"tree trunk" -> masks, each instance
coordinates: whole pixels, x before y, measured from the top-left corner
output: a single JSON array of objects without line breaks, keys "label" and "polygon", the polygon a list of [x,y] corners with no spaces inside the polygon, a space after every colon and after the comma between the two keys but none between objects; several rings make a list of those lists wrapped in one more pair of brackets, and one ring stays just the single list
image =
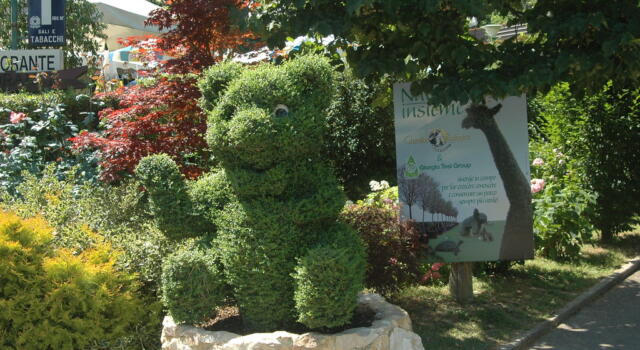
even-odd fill
[{"label": "tree trunk", "polygon": [[601,242],[606,243],[610,243],[613,239],[613,235],[614,237],[612,230],[608,229],[602,229],[601,232]]}]

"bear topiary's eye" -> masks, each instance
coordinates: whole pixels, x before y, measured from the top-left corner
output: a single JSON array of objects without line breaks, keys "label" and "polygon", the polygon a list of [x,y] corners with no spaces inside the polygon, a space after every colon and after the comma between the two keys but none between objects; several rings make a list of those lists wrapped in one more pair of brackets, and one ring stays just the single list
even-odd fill
[{"label": "bear topiary's eye", "polygon": [[283,118],[288,116],[289,114],[289,110],[287,106],[282,104],[278,104],[275,108],[273,112],[273,115],[277,118]]}]

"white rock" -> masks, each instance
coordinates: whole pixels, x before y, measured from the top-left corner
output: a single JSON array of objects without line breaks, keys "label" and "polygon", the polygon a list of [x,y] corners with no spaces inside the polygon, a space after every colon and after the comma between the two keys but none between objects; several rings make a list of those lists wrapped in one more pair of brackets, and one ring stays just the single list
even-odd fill
[{"label": "white rock", "polygon": [[372,343],[378,338],[379,334],[372,329],[368,328],[361,327],[347,330],[341,333],[335,334],[335,345],[337,349],[362,349],[366,347]]},{"label": "white rock", "polygon": [[391,333],[390,337],[389,348],[393,350],[424,350],[421,339],[418,335],[412,332],[407,331],[402,328],[395,328]]},{"label": "white rock", "polygon": [[256,333],[232,339],[221,347],[222,350],[293,350],[293,342],[297,335],[282,331],[270,333]]},{"label": "white rock", "polygon": [[183,344],[182,344],[180,340],[176,338],[172,339],[168,342],[163,342],[162,346],[162,350],[193,350],[190,346]]},{"label": "white rock", "polygon": [[306,333],[297,337],[294,342],[293,346],[293,350],[338,350],[335,345],[335,337],[331,335],[325,335],[317,333]]}]

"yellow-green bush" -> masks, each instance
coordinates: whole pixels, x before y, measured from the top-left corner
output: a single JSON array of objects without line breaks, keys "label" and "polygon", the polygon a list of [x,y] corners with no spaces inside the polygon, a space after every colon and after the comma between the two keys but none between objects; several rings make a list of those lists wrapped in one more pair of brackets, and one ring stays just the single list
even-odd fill
[{"label": "yellow-green bush", "polygon": [[23,219],[12,213],[0,212],[0,311],[0,349],[80,349],[127,335],[132,328],[148,317],[154,307],[147,307],[137,295],[138,285],[132,275],[117,271],[114,266],[117,253],[106,243],[98,243],[78,254],[66,249],[54,249],[51,245],[55,232],[42,218]]}]

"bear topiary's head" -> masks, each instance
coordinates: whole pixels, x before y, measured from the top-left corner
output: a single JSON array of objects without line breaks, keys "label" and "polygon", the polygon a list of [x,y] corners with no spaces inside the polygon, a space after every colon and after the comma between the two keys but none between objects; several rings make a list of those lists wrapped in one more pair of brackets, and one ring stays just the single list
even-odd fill
[{"label": "bear topiary's head", "polygon": [[[241,73],[234,64],[218,65],[208,72],[202,85],[215,86],[224,91],[204,91],[203,107],[215,106],[210,112],[207,139],[216,156],[228,166],[263,170],[271,168],[278,164],[309,158],[316,158],[321,151],[325,119],[324,112],[330,102],[327,96],[332,96],[332,85],[333,69],[325,59],[315,56],[304,56],[279,66],[265,64]],[[229,79],[227,84],[211,84],[212,79]]]}]

